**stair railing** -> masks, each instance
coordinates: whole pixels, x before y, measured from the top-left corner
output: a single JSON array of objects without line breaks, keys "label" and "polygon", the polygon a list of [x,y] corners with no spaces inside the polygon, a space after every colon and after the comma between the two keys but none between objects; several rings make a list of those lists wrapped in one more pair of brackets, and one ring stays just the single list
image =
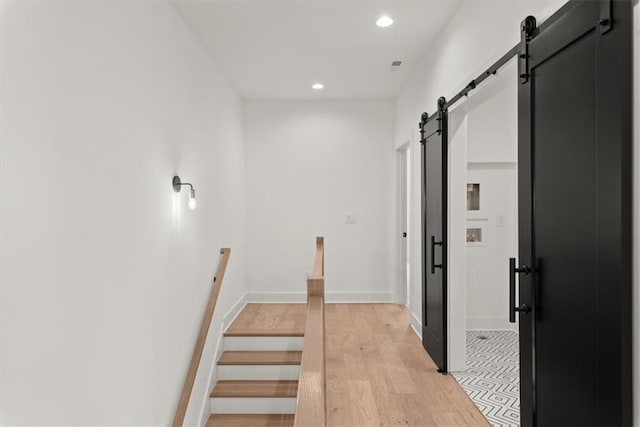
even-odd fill
[{"label": "stair railing", "polygon": [[326,426],[326,407],[325,324],[324,295],[324,237],[317,237],[312,276],[307,279],[307,310],[304,339],[297,398],[297,404],[294,422],[295,427],[307,427]]},{"label": "stair railing", "polygon": [[223,247],[220,251],[220,258],[216,274],[213,279],[211,291],[208,303],[202,321],[198,337],[193,352],[191,360],[184,383],[178,405],[176,409],[172,425],[174,427],[182,427],[184,422],[185,416],[203,351],[209,329],[221,287],[230,255],[231,249]]}]

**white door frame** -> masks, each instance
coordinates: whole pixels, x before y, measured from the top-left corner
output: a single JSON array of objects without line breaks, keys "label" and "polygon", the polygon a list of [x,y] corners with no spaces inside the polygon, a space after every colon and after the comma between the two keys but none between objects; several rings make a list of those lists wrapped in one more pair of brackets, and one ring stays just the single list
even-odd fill
[{"label": "white door frame", "polygon": [[448,170],[448,216],[447,220],[448,228],[448,240],[447,311],[448,315],[447,336],[448,371],[466,371],[466,329],[467,307],[467,286],[466,209],[467,159],[467,111],[464,104],[459,104],[449,111],[448,126],[449,149]]},{"label": "white door frame", "polygon": [[[407,287],[407,259],[411,260],[411,240],[410,228],[412,212],[412,199],[410,196],[411,184],[407,174],[407,163],[411,161],[411,140],[409,139],[396,148],[395,152],[396,172],[396,221],[394,241],[396,242],[396,285],[394,291],[394,301],[399,304],[408,305],[409,297]],[[403,232],[409,233],[406,238],[401,237]]]}]

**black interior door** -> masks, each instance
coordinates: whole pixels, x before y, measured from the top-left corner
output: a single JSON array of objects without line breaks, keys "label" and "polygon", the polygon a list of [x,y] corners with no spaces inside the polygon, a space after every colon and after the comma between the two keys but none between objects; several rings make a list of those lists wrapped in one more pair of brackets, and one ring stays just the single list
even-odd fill
[{"label": "black interior door", "polygon": [[535,29],[535,21],[529,18],[523,25],[522,51],[529,55],[520,57],[519,120],[519,170],[520,298],[521,402],[522,426],[599,426],[630,425],[632,413],[631,390],[631,128],[632,65],[631,34],[631,1],[571,1],[541,27]]},{"label": "black interior door", "polygon": [[423,233],[422,238],[423,246],[422,331],[422,338],[424,347],[441,372],[447,372],[447,323],[446,260],[447,176],[447,112],[442,110],[444,99],[439,100],[439,111],[429,118],[424,113],[421,125],[422,165],[422,215]]}]

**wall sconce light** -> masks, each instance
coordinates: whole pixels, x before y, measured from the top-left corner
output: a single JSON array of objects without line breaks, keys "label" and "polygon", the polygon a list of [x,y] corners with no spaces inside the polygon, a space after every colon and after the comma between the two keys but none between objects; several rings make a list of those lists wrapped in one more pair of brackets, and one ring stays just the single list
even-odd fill
[{"label": "wall sconce light", "polygon": [[195,193],[195,189],[191,183],[182,183],[180,177],[176,175],[172,180],[172,186],[175,192],[178,193],[180,192],[182,186],[189,186],[190,188],[189,200],[188,204],[190,209],[193,210],[195,209],[197,205]]}]

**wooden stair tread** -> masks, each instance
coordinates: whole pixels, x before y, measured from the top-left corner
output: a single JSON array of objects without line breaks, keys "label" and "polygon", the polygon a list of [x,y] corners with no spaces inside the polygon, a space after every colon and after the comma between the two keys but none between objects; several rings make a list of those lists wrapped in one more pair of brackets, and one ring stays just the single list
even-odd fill
[{"label": "wooden stair tread", "polygon": [[209,417],[205,427],[245,427],[249,426],[258,427],[289,427],[293,426],[294,420],[294,414],[214,414]]},{"label": "wooden stair tread", "polygon": [[303,336],[304,334],[307,303],[247,303],[225,332],[225,336]]},{"label": "wooden stair tread", "polygon": [[218,365],[300,365],[301,361],[302,353],[301,351],[225,351],[217,362]]},{"label": "wooden stair tread", "polygon": [[218,397],[262,397],[266,398],[273,397],[297,397],[298,380],[221,380],[216,383],[210,395],[211,398]]},{"label": "wooden stair tread", "polygon": [[268,329],[242,328],[237,328],[225,331],[224,336],[227,337],[304,337],[304,329],[296,328]]}]

